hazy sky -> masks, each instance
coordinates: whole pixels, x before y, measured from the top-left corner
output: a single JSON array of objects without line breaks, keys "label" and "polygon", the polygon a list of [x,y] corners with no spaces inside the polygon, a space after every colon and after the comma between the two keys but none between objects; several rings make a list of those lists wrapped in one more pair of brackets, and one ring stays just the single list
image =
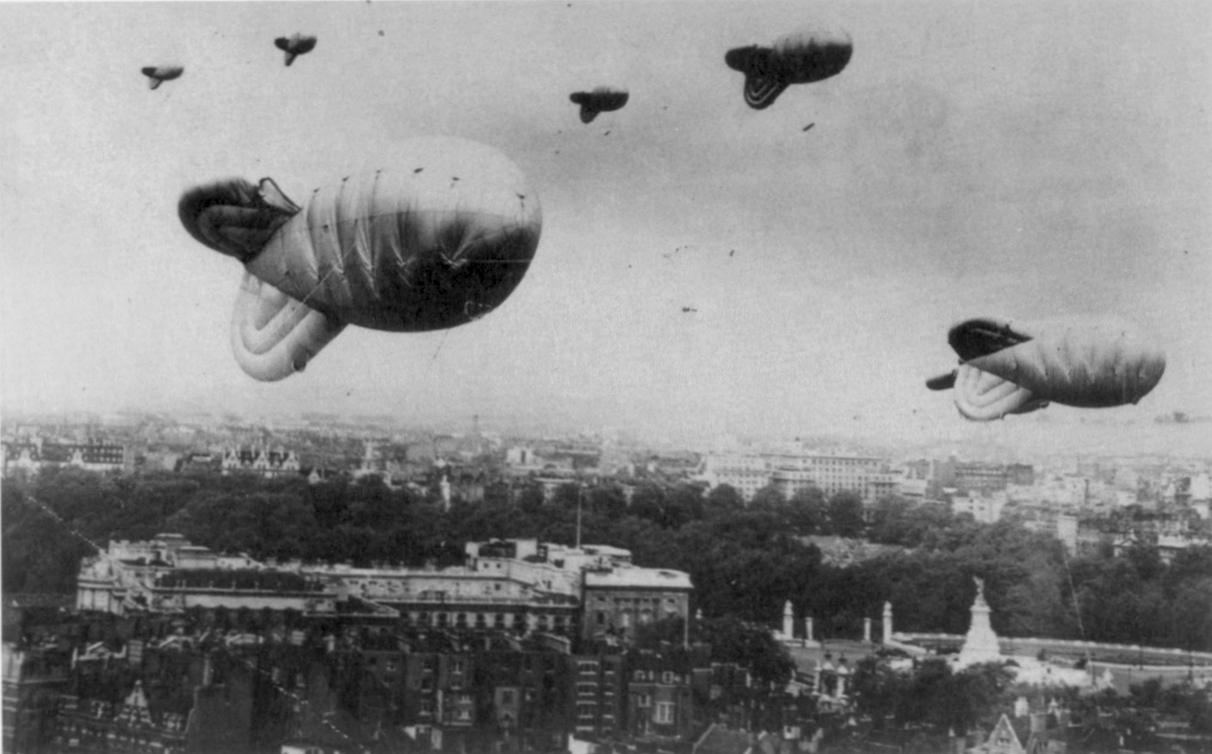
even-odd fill
[{"label": "hazy sky", "polygon": [[[560,2],[376,2],[0,4],[0,384],[4,409],[182,408],[421,415],[550,416],[672,435],[761,432],[776,435],[873,430],[923,437],[962,423],[947,393],[927,392],[922,381],[954,363],[945,332],[957,319],[992,314],[1026,318],[1082,313],[1122,314],[1159,333],[1169,354],[1166,376],[1142,404],[1098,413],[1140,419],[1175,410],[1212,414],[1212,4],[1205,2],[856,2],[852,3]],[[372,165],[401,140],[432,134],[461,136],[493,145],[519,164],[542,202],[544,225],[536,259],[513,297],[487,318],[446,332],[404,336],[349,328],[297,376],[265,385],[244,375],[230,353],[229,330],[240,265],[194,242],[177,220],[177,197],[188,186],[226,176],[271,177],[296,200],[356,165]],[[847,70],[826,82],[789,88],[767,111],[750,110],[741,99],[742,77],[722,62],[729,47],[758,44],[821,22],[848,30],[856,48]],[[627,87],[629,105],[583,126],[568,93],[600,85]],[[317,48],[287,68],[272,39],[298,31],[318,35]],[[184,64],[183,77],[150,92],[142,65]],[[1053,405],[1054,421],[1081,412]]]}]

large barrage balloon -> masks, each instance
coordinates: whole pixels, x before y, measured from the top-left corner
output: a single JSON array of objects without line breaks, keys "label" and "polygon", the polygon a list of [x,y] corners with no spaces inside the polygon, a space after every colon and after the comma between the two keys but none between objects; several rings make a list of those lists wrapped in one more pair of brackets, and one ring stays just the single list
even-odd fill
[{"label": "large barrage balloon", "polygon": [[183,67],[177,66],[150,66],[141,68],[141,72],[148,77],[149,88],[153,90],[157,89],[162,82],[173,80],[181,76],[183,72]]},{"label": "large barrage balloon", "polygon": [[580,106],[580,122],[587,124],[593,121],[599,113],[618,110],[625,106],[629,98],[629,94],[626,90],[609,87],[598,87],[590,91],[584,91],[576,92],[570,95],[570,101]]},{"label": "large barrage balloon", "polygon": [[1050,402],[1082,408],[1110,407],[1136,403],[1157,385],[1165,370],[1165,355],[1155,340],[1133,324],[1117,317],[1087,317],[1026,323],[989,318],[966,320],[950,329],[948,341],[961,359],[958,369],[927,381],[931,390],[953,389],[956,406],[965,418],[975,421],[986,421],[1044,408]]},{"label": "large barrage balloon", "polygon": [[725,62],[731,68],[745,74],[744,91],[745,102],[754,109],[763,109],[771,105],[788,86],[820,81],[838,74],[846,67],[853,53],[853,45],[849,34],[818,27],[783,37],[769,47],[753,45],[731,49],[725,54]]},{"label": "large barrage balloon", "polygon": [[450,328],[478,319],[501,304],[522,280],[536,251],[542,227],[539,200],[516,165],[491,147],[461,139],[435,138],[410,141],[383,167],[347,177],[314,191],[300,208],[268,178],[255,185],[238,177],[186,190],[179,202],[179,217],[190,234],[206,246],[241,260],[246,270],[233,320],[232,339],[237,362],[251,377],[272,382],[298,371],[348,324],[384,331],[416,332]]},{"label": "large barrage balloon", "polygon": [[290,66],[297,56],[305,54],[314,49],[317,41],[316,37],[297,33],[287,37],[280,37],[275,39],[275,46],[285,52],[285,65]]}]

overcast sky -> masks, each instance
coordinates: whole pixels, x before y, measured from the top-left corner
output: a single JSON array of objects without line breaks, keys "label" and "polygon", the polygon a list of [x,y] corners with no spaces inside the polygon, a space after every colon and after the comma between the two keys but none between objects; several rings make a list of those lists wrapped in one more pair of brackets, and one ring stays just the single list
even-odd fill
[{"label": "overcast sky", "polygon": [[[923,438],[963,423],[946,393],[929,393],[922,381],[954,363],[945,332],[959,318],[995,314],[1026,318],[1084,313],[1121,314],[1160,334],[1168,355],[1166,376],[1142,404],[1098,413],[1142,420],[1173,410],[1212,414],[1212,4],[1205,2],[883,2],[827,3],[337,2],[333,3],[0,4],[0,382],[4,410],[152,408],[542,417],[679,436],[723,433],[789,435],[861,430]],[[462,136],[492,145],[518,163],[542,202],[544,223],[536,260],[512,297],[489,317],[446,332],[406,336],[349,328],[297,376],[264,385],[244,375],[229,352],[230,318],[242,270],[236,262],[195,243],[177,220],[177,197],[191,185],[227,176],[272,177],[295,200],[354,166],[373,165],[404,139],[431,134]],[[791,87],[767,111],[750,110],[741,97],[742,77],[722,62],[729,47],[762,43],[819,23],[848,30],[856,50],[846,71],[822,83]],[[602,84],[629,88],[629,105],[583,126],[568,93]],[[287,68],[272,39],[299,31],[319,36],[316,49]],[[183,77],[150,92],[140,67],[171,62],[185,66]],[[1082,412],[1053,405],[1053,421]]]}]

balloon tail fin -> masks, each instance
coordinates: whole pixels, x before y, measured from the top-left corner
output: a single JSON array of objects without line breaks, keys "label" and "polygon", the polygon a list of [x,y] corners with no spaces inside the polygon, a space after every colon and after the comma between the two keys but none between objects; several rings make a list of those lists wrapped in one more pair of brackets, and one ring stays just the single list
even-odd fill
[{"label": "balloon tail fin", "polygon": [[968,365],[961,365],[957,371],[954,382],[954,398],[957,409],[966,418],[973,421],[991,421],[1012,413],[1025,413],[1045,407],[1048,402],[1037,399],[1032,392],[1010,381]]},{"label": "balloon tail fin", "polygon": [[311,359],[342,331],[344,326],[246,272],[236,302],[232,325],[232,345],[236,361],[248,375],[262,381],[277,381],[303,370]]}]

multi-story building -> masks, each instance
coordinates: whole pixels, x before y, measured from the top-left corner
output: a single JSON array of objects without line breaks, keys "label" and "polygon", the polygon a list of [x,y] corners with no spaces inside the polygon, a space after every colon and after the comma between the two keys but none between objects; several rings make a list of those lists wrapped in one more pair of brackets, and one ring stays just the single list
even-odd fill
[{"label": "multi-story building", "polygon": [[721,454],[723,455],[710,454],[703,457],[694,477],[705,482],[712,488],[725,484],[737,489],[745,502],[749,502],[757,491],[770,483],[771,471],[765,459],[757,455]]},{"label": "multi-story building", "polygon": [[478,653],[473,677],[477,709],[481,711],[478,728],[488,739],[483,746],[466,750],[489,750],[488,741],[496,742],[504,751],[566,751],[574,729],[574,723],[577,674],[571,656],[559,652],[528,649],[524,650],[491,650]]},{"label": "multi-story building", "polygon": [[892,473],[885,460],[877,457],[846,454],[787,454],[767,457],[767,461],[773,468],[771,483],[789,499],[799,490],[814,487],[829,495],[844,492],[851,492],[858,495],[865,503],[870,504],[881,498],[896,493],[899,475]]},{"label": "multi-story building", "polygon": [[3,750],[8,752],[27,751],[41,751],[50,738],[49,732],[54,718],[57,698],[67,688],[72,657],[70,651],[56,648],[37,651],[27,651],[6,640],[2,647],[3,669]]},{"label": "multi-story building", "polygon": [[299,460],[293,451],[239,448],[225,450],[221,464],[221,473],[225,475],[242,472],[255,474],[268,478],[298,474],[300,470]]},{"label": "multi-story building", "polygon": [[403,622],[416,627],[507,630],[521,635],[534,631],[576,635],[581,613],[581,602],[576,589],[570,585],[566,588],[556,579],[527,579],[507,570],[493,572],[465,566],[434,570],[403,568],[377,568],[357,569],[344,566],[309,566],[301,569],[303,573],[320,579],[335,593],[374,602],[397,612]]},{"label": "multi-story building", "polygon": [[689,600],[693,588],[689,575],[683,572],[665,569],[617,568],[612,569],[586,570],[584,574],[584,599],[583,638],[627,643],[633,640],[638,626],[669,618],[681,618],[687,626],[689,619]]},{"label": "multi-story building", "polygon": [[951,510],[953,514],[968,513],[978,523],[992,524],[998,521],[1007,503],[1007,495],[1003,492],[986,493],[976,492],[970,492],[966,494],[956,494],[951,497]]},{"label": "multi-story building", "polygon": [[601,545],[572,547],[529,540],[494,541],[467,544],[467,565],[438,570],[409,568],[353,568],[346,566],[299,566],[300,573],[322,580],[328,590],[341,597],[356,597],[395,610],[406,623],[417,627],[507,630],[517,634],[537,632],[625,642],[633,638],[635,626],[675,615],[687,620],[692,587],[688,573],[666,569],[652,569],[633,566],[629,550]]},{"label": "multi-story building", "polygon": [[624,657],[619,654],[589,654],[573,656],[576,669],[576,706],[575,729],[578,738],[598,740],[613,738],[625,732],[627,691]]},{"label": "multi-story building", "polygon": [[43,468],[51,466],[71,466],[91,471],[104,472],[120,471],[133,467],[133,459],[124,445],[97,441],[77,443],[46,442],[39,436],[32,439],[2,443],[3,453],[3,473],[7,474],[14,471],[36,472]]},{"label": "multi-story building", "polygon": [[822,453],[784,448],[777,451],[759,452],[748,454],[710,454],[703,457],[695,478],[714,487],[725,483],[737,489],[747,503],[760,488],[773,484],[788,499],[801,489],[816,487],[828,495],[842,492],[854,492],[867,504],[897,492],[900,474],[893,473],[883,458],[846,453]]},{"label": "multi-story building", "polygon": [[964,491],[1004,491],[1008,485],[1019,486],[1032,486],[1035,482],[1034,466],[1024,464],[1013,464],[971,461],[960,461],[953,457],[946,460],[935,462],[933,472],[935,480],[940,487],[954,487]]},{"label": "multi-story building", "polygon": [[627,718],[629,735],[640,737],[680,738],[688,735],[694,723],[692,695],[692,671],[688,653],[659,654],[649,651],[630,653],[627,664],[628,682]]},{"label": "multi-story building", "polygon": [[335,613],[338,594],[325,589],[321,582],[298,574],[272,569],[246,556],[220,556],[204,547],[192,545],[179,534],[159,534],[155,540],[141,542],[111,541],[106,551],[82,561],[78,578],[76,609],[122,615],[148,613],[181,613],[191,609],[214,610],[293,610],[306,615]]}]

